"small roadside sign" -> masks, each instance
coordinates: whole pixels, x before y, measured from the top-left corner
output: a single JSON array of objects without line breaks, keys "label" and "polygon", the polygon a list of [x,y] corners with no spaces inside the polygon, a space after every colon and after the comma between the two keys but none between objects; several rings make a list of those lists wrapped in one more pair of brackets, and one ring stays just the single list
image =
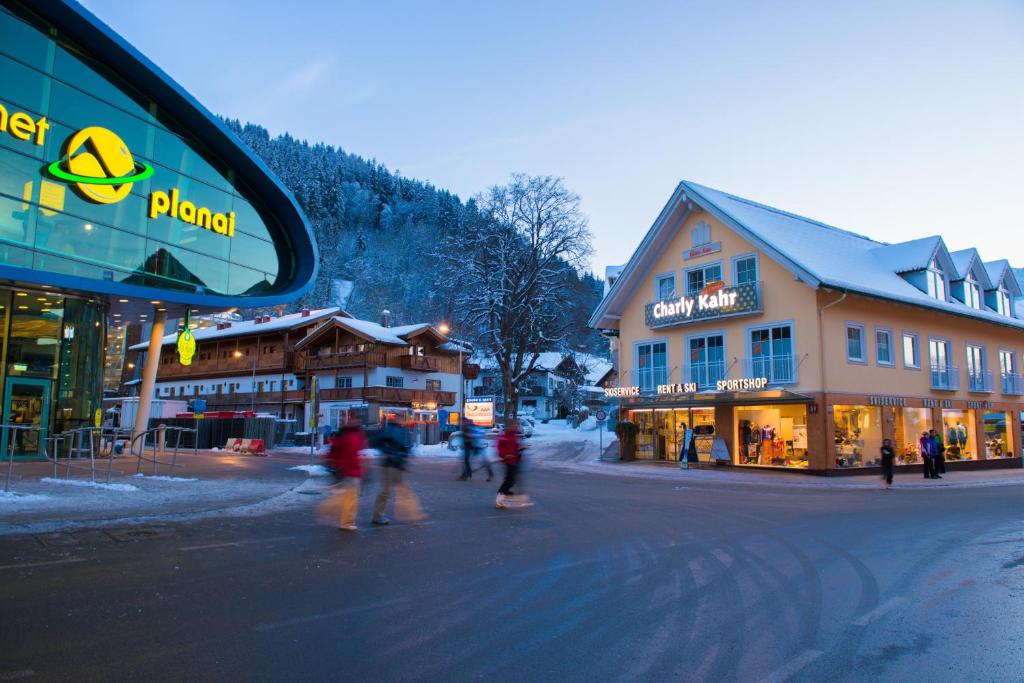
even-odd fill
[{"label": "small roadside sign", "polygon": [[600,422],[604,422],[607,418],[607,414],[604,410],[598,409],[595,414],[596,419]]}]

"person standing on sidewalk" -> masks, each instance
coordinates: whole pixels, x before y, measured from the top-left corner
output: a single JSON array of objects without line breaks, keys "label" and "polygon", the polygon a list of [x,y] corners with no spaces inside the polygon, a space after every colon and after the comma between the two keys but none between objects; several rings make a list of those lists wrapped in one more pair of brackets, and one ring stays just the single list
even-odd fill
[{"label": "person standing on sidewalk", "polygon": [[880,449],[881,465],[884,480],[886,484],[885,489],[892,489],[895,454],[891,439],[885,438]]},{"label": "person standing on sidewalk", "polygon": [[934,452],[935,448],[934,441],[928,432],[923,432],[919,441],[919,446],[923,464],[923,468],[924,478],[931,479],[937,477],[934,470]]},{"label": "person standing on sidewalk", "polygon": [[514,419],[507,423],[504,430],[498,439],[497,448],[499,457],[505,466],[505,475],[497,495],[495,503],[497,508],[506,508],[530,504],[524,496],[517,501],[511,499],[518,498],[512,489],[516,485],[524,449],[520,435],[518,421]]},{"label": "person standing on sidewalk", "polygon": [[385,514],[387,505],[393,490],[395,494],[395,503],[396,517],[403,521],[419,522],[425,519],[418,498],[405,481],[407,461],[412,449],[412,437],[409,430],[389,421],[385,425],[373,438],[373,446],[382,452],[384,459],[382,463],[383,471],[381,489],[376,500],[373,513],[372,523],[378,525],[388,525],[389,521]]},{"label": "person standing on sidewalk", "polygon": [[943,440],[941,431],[932,430],[930,430],[935,446],[935,471],[936,475],[940,476],[946,472],[945,460],[944,455],[946,450],[946,446]]},{"label": "person standing on sidewalk", "polygon": [[369,446],[357,419],[351,419],[345,426],[331,437],[326,460],[328,468],[332,471],[337,482],[335,486],[336,492],[332,504],[339,506],[339,528],[348,531],[357,531],[356,519],[363,472],[360,453]]}]

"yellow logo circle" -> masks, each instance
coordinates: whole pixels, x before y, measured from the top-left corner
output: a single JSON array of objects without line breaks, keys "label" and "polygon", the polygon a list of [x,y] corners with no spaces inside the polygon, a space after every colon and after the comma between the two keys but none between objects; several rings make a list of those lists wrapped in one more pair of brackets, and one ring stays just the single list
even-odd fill
[{"label": "yellow logo circle", "polygon": [[99,179],[123,179],[127,181],[119,184],[76,182],[74,187],[87,198],[97,203],[108,204],[119,202],[127,196],[132,189],[136,168],[133,157],[124,141],[110,130],[96,126],[92,126],[81,130],[71,136],[65,144],[66,170],[75,176]]}]

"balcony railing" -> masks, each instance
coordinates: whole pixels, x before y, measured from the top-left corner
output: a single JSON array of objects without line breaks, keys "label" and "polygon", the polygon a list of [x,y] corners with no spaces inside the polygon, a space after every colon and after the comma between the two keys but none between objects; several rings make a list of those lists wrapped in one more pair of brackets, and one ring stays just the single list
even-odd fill
[{"label": "balcony railing", "polygon": [[634,370],[633,375],[636,379],[638,384],[643,392],[653,392],[657,386],[668,383],[668,369],[664,367],[655,367],[651,368],[640,368]]},{"label": "balcony railing", "polygon": [[440,391],[433,391],[405,388],[372,386],[370,387],[361,387],[322,389],[319,394],[322,401],[352,400],[362,400],[380,403],[401,404],[421,403],[426,404],[435,404],[439,406],[450,406],[455,404],[456,392]]},{"label": "balcony railing", "polygon": [[708,362],[692,362],[689,367],[690,373],[690,382],[696,383],[699,388],[714,388],[719,380],[725,379],[726,373],[725,361],[710,361]]},{"label": "balcony railing", "polygon": [[794,357],[790,354],[781,354],[779,355],[760,355],[745,359],[745,367],[746,375],[750,377],[766,377],[770,384],[792,383],[796,381],[795,370],[796,366]]},{"label": "balcony railing", "polygon": [[968,391],[975,392],[991,392],[994,390],[993,375],[992,371],[978,370],[972,371],[968,371],[967,377],[968,383]]},{"label": "balcony railing", "polygon": [[935,390],[954,391],[960,388],[959,368],[956,366],[945,366],[933,365],[930,367],[931,377],[931,388]]},{"label": "balcony railing", "polygon": [[1024,376],[1017,373],[1003,373],[1001,376],[1001,389],[1003,394],[1010,395],[1024,395]]},{"label": "balcony railing", "polygon": [[373,351],[346,353],[331,353],[316,355],[307,355],[300,353],[296,353],[295,364],[298,370],[311,370],[366,366],[377,367],[386,365],[386,352],[373,350]]}]

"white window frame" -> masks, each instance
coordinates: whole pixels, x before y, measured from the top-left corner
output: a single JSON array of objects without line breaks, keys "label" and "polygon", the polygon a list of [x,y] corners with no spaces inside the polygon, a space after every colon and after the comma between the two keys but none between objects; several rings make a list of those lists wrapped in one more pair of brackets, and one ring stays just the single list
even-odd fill
[{"label": "white window frame", "polygon": [[337,379],[337,388],[353,388],[353,378],[350,376],[338,376]]},{"label": "white window frame", "polygon": [[[886,327],[875,326],[874,331],[874,341],[876,364],[881,367],[885,367],[894,368],[896,364],[894,353],[894,338],[893,329]],[[878,335],[881,333],[885,334],[888,340],[889,361],[882,361],[879,353],[879,342]]]},{"label": "white window frame", "polygon": [[995,295],[996,301],[996,312],[1000,315],[1007,317],[1012,317],[1012,302],[1009,294],[1004,285],[1000,285],[996,291]]},{"label": "white window frame", "polygon": [[[721,337],[722,341],[722,362],[723,366],[721,379],[727,378],[728,374],[728,364],[729,360],[727,352],[727,344],[726,340],[727,336],[724,330],[715,330],[697,334],[689,335],[684,338],[683,355],[683,364],[682,364],[687,382],[695,382],[699,383],[697,378],[693,376],[692,368],[691,349],[691,341],[699,339],[704,339],[706,345],[706,339],[714,337]],[[700,384],[701,388],[706,388],[711,384]]]},{"label": "white window frame", "polygon": [[[844,352],[848,363],[864,365],[868,364],[868,357],[866,343],[866,328],[864,324],[855,322],[847,321],[844,328]],[[852,357],[850,354],[850,340],[849,333],[851,329],[855,329],[859,331],[860,335],[860,347],[861,353],[860,357]]]},{"label": "white window frame", "polygon": [[673,282],[673,292],[678,292],[678,288],[676,282],[677,277],[675,272],[669,271],[670,272],[659,273],[654,276],[653,284],[654,296],[653,301],[656,302],[663,300],[660,293],[660,285],[663,280],[671,278]]},{"label": "white window frame", "polygon": [[739,285],[738,274],[738,265],[740,261],[745,261],[752,258],[754,264],[754,272],[755,276],[753,282],[758,282],[760,278],[760,267],[758,255],[756,252],[736,255],[731,258],[732,278],[734,285]]},{"label": "white window frame", "polygon": [[711,226],[706,222],[702,220],[697,223],[691,230],[691,247],[696,248],[711,243]]},{"label": "white window frame", "polygon": [[[903,367],[905,369],[921,370],[922,365],[921,360],[920,336],[915,332],[903,330],[901,334],[901,345],[900,349]],[[912,339],[914,355],[916,359],[916,365],[908,365],[906,362],[906,339]]]},{"label": "white window frame", "polygon": [[744,337],[745,351],[748,364],[753,361],[753,343],[750,336],[756,331],[768,330],[769,357],[773,359],[772,364],[773,368],[775,357],[771,336],[773,330],[777,328],[788,328],[791,351],[790,363],[792,367],[792,375],[790,380],[779,380],[774,377],[768,377],[770,385],[799,385],[799,375],[798,352],[796,344],[795,323],[792,319],[756,324],[747,326],[744,331]]},{"label": "white window frame", "polygon": [[[948,301],[949,293],[949,287],[945,274],[942,270],[937,261],[933,260],[926,271],[926,288],[927,294],[931,297],[941,301]],[[941,283],[942,288],[941,297],[939,296],[938,285]]]},{"label": "white window frame", "polygon": [[964,303],[969,307],[976,310],[982,310],[984,306],[984,299],[981,286],[976,280],[974,280],[972,275],[968,274],[963,283],[964,291]]},{"label": "white window frame", "polygon": [[[705,263],[700,265],[685,269],[683,275],[683,285],[685,293],[690,297],[700,291],[691,292],[689,288],[689,275],[694,272],[705,271],[709,268],[717,266],[719,269],[720,279],[724,280],[725,276],[723,260],[718,260]],[[709,283],[705,273],[704,278],[705,282],[704,287]]]},{"label": "white window frame", "polygon": [[[643,388],[639,363],[640,354],[639,351],[640,347],[650,345],[661,344],[665,344],[665,374],[662,382],[659,382],[659,378],[655,376],[654,367],[651,368],[651,385],[647,390],[654,391],[659,383],[667,383],[671,374],[671,366],[670,345],[667,338],[654,338],[650,339],[638,340],[633,342],[632,375],[632,380],[629,384]],[[654,353],[652,349],[651,357],[653,362]]]},{"label": "white window frame", "polygon": [[953,356],[953,346],[952,341],[949,337],[928,336],[929,366],[930,370],[939,367],[935,365],[931,352],[932,342],[940,343],[945,345],[946,353],[946,362],[945,366],[938,369],[947,370],[951,370],[956,367]]},{"label": "white window frame", "polygon": [[385,379],[385,386],[391,388],[404,388],[404,376],[387,375]]}]

